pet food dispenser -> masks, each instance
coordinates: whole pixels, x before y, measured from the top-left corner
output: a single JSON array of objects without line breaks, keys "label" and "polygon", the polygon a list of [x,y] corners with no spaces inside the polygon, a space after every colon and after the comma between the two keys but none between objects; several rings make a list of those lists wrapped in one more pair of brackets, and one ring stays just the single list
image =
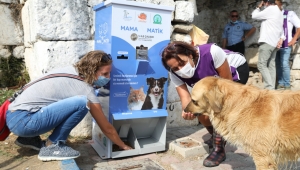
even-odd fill
[{"label": "pet food dispenser", "polygon": [[[107,107],[108,110],[106,114],[109,121],[115,128],[124,142],[135,149],[124,151],[117,148],[102,132],[96,123],[93,120],[92,141],[92,145],[102,159],[123,157],[162,151],[166,150],[166,121],[168,114],[166,108],[167,95],[168,71],[164,69],[161,60],[160,54],[170,41],[170,33],[171,17],[174,7],[132,1],[116,0],[107,0],[94,7],[95,15],[95,50],[102,50],[112,55],[113,62],[110,85],[109,103],[102,103],[103,107]],[[145,100],[134,102],[131,99],[132,94],[131,89],[139,89],[147,96]],[[151,95],[150,91],[157,91]]]}]

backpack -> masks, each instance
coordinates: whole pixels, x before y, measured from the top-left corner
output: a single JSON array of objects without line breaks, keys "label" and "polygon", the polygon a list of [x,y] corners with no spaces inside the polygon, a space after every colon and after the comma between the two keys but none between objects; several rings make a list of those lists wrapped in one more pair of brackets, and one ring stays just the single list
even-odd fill
[{"label": "backpack", "polygon": [[6,112],[8,109],[8,107],[11,102],[8,98],[0,107],[0,141],[3,141],[9,136],[10,132],[10,131],[6,124]]},{"label": "backpack", "polygon": [[66,77],[76,79],[82,81],[83,81],[82,78],[76,75],[60,73],[56,73],[58,74],[51,74],[41,78],[26,85],[21,88],[20,90],[13,94],[13,96],[5,101],[0,107],[0,141],[3,141],[9,136],[10,132],[9,128],[7,127],[6,120],[6,113],[8,109],[10,103],[14,101],[17,96],[21,94],[24,90],[33,84],[42,80],[49,79],[47,78],[62,77]]}]

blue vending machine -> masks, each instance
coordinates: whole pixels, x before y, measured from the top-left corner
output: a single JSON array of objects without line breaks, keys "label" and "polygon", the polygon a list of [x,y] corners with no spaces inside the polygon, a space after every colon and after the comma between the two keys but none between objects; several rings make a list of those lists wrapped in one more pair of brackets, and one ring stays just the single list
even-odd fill
[{"label": "blue vending machine", "polygon": [[93,124],[93,136],[92,145],[102,159],[123,157],[160,151],[164,151],[166,147],[166,121],[168,114],[166,108],[167,94],[168,72],[164,68],[162,64],[160,55],[163,49],[170,41],[170,35],[171,17],[174,7],[129,1],[115,0],[108,0],[94,7],[95,15],[95,49],[104,51],[112,55],[113,65],[111,76],[108,109],[106,115],[111,124],[115,127],[123,141],[135,149],[126,151],[121,150],[106,137],[95,122]]}]

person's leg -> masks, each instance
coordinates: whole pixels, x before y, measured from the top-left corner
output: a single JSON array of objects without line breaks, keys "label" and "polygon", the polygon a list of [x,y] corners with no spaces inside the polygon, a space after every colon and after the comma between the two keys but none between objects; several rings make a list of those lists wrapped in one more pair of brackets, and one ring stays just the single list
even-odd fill
[{"label": "person's leg", "polygon": [[267,89],[274,89],[272,81],[272,78],[270,72],[269,73],[268,62],[269,60],[273,51],[274,51],[275,47],[273,47],[265,43],[264,43],[259,46],[259,55],[258,60],[257,67],[261,74],[264,82],[264,88]]},{"label": "person's leg", "polygon": [[290,88],[290,69],[289,60],[292,48],[290,47],[286,48],[285,47],[283,51],[282,52],[282,66],[281,64],[282,70],[282,80],[281,80],[283,85],[284,85],[285,88]]},{"label": "person's leg", "polygon": [[204,115],[200,115],[199,117],[198,115],[198,121],[206,128],[210,135],[212,135],[211,138],[206,141],[203,142],[208,145],[210,149],[211,148],[213,147],[213,127],[210,121],[208,116]]},{"label": "person's leg", "polygon": [[274,49],[271,54],[271,57],[269,58],[268,65],[268,69],[270,74],[271,80],[270,84],[273,90],[274,88],[275,90],[276,76],[276,67],[275,62],[276,56],[278,49],[279,48],[274,48]]},{"label": "person's leg", "polygon": [[45,133],[51,130],[53,130],[52,134],[49,137],[52,142],[62,141],[66,140],[70,132],[84,117],[88,113],[87,102],[87,98],[84,96],[75,96],[51,104],[42,108],[36,112],[30,112],[22,110],[18,110],[11,113],[7,111],[7,124],[11,131],[18,136],[27,137],[32,137],[40,135]]},{"label": "person's leg", "polygon": [[238,52],[244,55],[245,53],[245,48],[244,41],[239,42],[236,46],[237,46],[236,52]]},{"label": "person's leg", "polygon": [[277,84],[276,89],[282,89],[284,87],[282,77],[282,63],[283,58],[282,53],[283,55],[283,50],[282,48],[278,50],[276,54],[276,60],[275,58],[276,66],[276,70],[277,80]]},{"label": "person's leg", "polygon": [[225,146],[226,142],[225,141],[220,134],[219,134],[215,132],[214,131],[213,138],[214,150],[210,153],[208,157],[203,161],[203,165],[207,167],[212,167],[217,166],[226,159]]}]

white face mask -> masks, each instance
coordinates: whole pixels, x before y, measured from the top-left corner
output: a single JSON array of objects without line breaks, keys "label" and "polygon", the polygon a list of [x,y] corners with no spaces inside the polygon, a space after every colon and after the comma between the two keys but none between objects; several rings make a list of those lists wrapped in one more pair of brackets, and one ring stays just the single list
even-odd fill
[{"label": "white face mask", "polygon": [[187,64],[179,70],[175,72],[177,75],[183,78],[189,78],[193,77],[193,76],[195,72],[195,67],[192,67],[189,61],[189,59],[187,63]]}]

